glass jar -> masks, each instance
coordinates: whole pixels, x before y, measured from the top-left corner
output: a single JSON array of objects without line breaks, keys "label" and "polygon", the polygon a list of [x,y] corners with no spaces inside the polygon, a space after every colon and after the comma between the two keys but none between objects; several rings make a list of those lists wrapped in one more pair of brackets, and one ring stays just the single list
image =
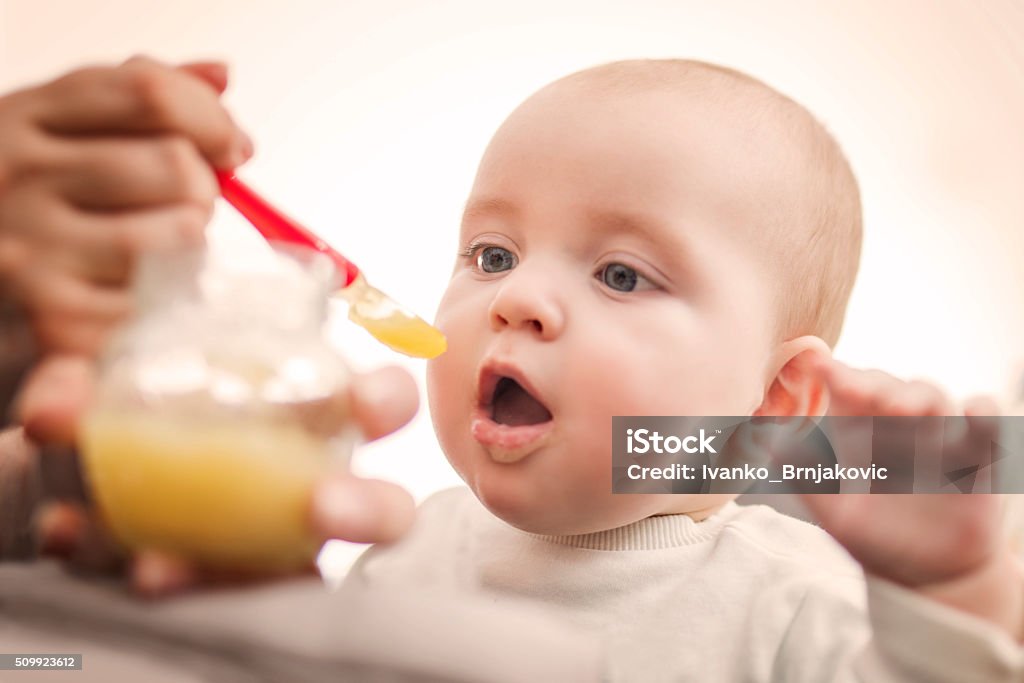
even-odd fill
[{"label": "glass jar", "polygon": [[329,296],[338,282],[328,257],[313,251],[280,246],[258,258],[235,258],[206,251],[151,255],[141,259],[136,276],[136,317],[111,343],[103,358],[96,403],[84,422],[82,444],[86,478],[101,515],[114,537],[130,549],[155,548],[182,555],[202,565],[259,570],[287,570],[311,563],[318,545],[309,532],[308,509],[312,485],[331,466],[346,466],[354,441],[347,396],[350,372],[323,336]]}]

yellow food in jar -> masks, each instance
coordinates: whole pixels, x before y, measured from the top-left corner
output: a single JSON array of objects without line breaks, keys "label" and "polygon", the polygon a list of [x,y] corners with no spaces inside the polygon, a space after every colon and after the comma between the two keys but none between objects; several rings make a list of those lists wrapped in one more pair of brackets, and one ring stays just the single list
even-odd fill
[{"label": "yellow food in jar", "polygon": [[238,569],[285,570],[311,564],[318,545],[310,533],[309,502],[313,484],[328,462],[327,444],[298,427],[250,422],[226,423],[174,420],[157,414],[105,412],[92,413],[83,427],[82,449],[87,480],[104,521],[117,540],[132,549],[153,548],[175,553],[204,565]]}]

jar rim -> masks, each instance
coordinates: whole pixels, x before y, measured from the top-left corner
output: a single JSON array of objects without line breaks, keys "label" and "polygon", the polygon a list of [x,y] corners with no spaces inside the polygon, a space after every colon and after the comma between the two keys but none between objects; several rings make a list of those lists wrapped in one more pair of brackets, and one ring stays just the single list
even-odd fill
[{"label": "jar rim", "polygon": [[328,297],[340,286],[340,273],[330,257],[310,247],[275,241],[267,243],[267,250],[239,252],[222,248],[200,247],[147,253],[140,256],[135,274],[134,291],[140,312],[190,302],[201,302],[223,310],[256,307],[265,310],[269,301],[284,312],[293,308],[293,314],[301,314],[299,309],[308,311],[311,317],[321,319],[326,310]]}]

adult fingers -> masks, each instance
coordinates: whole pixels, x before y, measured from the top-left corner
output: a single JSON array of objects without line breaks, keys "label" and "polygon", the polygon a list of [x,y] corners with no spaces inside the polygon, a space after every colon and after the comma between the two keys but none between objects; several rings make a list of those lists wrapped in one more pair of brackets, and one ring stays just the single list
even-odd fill
[{"label": "adult fingers", "polygon": [[189,247],[198,247],[204,244],[208,214],[194,205],[171,205],[145,210],[97,213],[88,212],[76,214],[58,232],[66,232],[66,245],[74,244],[74,249],[52,250],[47,258],[62,268],[84,280],[104,285],[126,285],[139,255],[148,252],[164,252]]},{"label": "adult fingers", "polygon": [[44,128],[56,134],[141,133],[171,133],[184,135],[198,147],[208,162],[219,168],[231,169],[246,161],[247,137],[235,124],[219,100],[219,93],[205,80],[186,70],[175,69],[146,57],[135,57],[119,67],[94,67],[78,70],[43,87],[35,117]]},{"label": "adult fingers", "polygon": [[228,83],[228,67],[222,62],[217,62],[208,61],[204,62],[194,62],[182,64],[177,67],[179,70],[201,79],[214,88],[218,94],[223,94],[227,87]]},{"label": "adult fingers", "polygon": [[28,436],[38,441],[50,443],[75,444],[79,419],[91,402],[95,388],[96,374],[91,362],[84,358],[69,356],[51,356],[34,369],[21,392],[17,404],[17,412]]},{"label": "adult fingers", "polygon": [[[181,65],[177,68],[204,81],[209,85],[220,95],[226,91],[228,84],[228,67],[223,62],[193,62]],[[243,156],[247,160],[254,155],[254,145],[251,137],[243,132]]]},{"label": "adult fingers", "polygon": [[80,504],[61,501],[43,504],[35,516],[34,525],[41,553],[67,558],[71,556],[86,534],[86,529],[89,523],[87,513]]},{"label": "adult fingers", "polygon": [[306,566],[291,570],[274,570],[268,571],[258,568],[236,568],[203,566],[184,557],[156,549],[144,549],[132,557],[129,573],[129,581],[134,591],[142,597],[151,598],[162,598],[177,594],[196,587],[237,587],[256,584],[279,579],[285,579],[305,573],[316,575],[316,565],[312,558]]},{"label": "adult fingers", "polygon": [[182,135],[161,134],[153,137],[122,138],[104,137],[79,139],[65,145],[61,163],[44,181],[58,194],[72,204],[85,209],[118,209],[176,203],[192,203],[209,212],[219,193],[219,187],[211,167],[188,138]]},{"label": "adult fingers", "polygon": [[389,542],[397,539],[406,533],[413,523],[415,506],[411,495],[398,485],[386,481],[360,479],[350,475],[338,473],[330,476],[318,485],[313,494],[311,509],[313,530],[325,539],[335,538],[361,543]]},{"label": "adult fingers", "polygon": [[145,549],[133,556],[129,571],[129,580],[134,590],[143,597],[154,598],[162,597],[183,591],[197,583],[200,577],[195,566],[185,559],[156,549]]},{"label": "adult fingers", "polygon": [[32,328],[40,346],[52,352],[68,354],[76,354],[88,357],[95,357],[102,352],[117,327],[109,321],[85,317],[68,318],[61,316],[42,316],[33,321]]},{"label": "adult fingers", "polygon": [[412,376],[402,368],[395,366],[380,369],[358,376],[351,389],[352,413],[364,436],[370,441],[391,433],[410,421],[417,411],[419,403],[418,389]]},{"label": "adult fingers", "polygon": [[207,209],[193,204],[174,204],[147,209],[94,212],[80,210],[64,202],[52,200],[43,187],[35,186],[11,193],[0,207],[0,223],[31,229],[32,234],[9,234],[0,238],[0,272],[5,280],[12,281],[27,275],[31,280],[48,288],[48,284],[31,275],[41,267],[51,267],[85,280],[106,284],[123,284],[128,278],[135,256],[146,251],[162,251],[202,245],[209,216]]},{"label": "adult fingers", "polygon": [[40,539],[42,552],[63,558],[74,569],[86,572],[112,572],[120,569],[124,558],[116,544],[103,527],[78,503],[62,502],[50,502],[42,508],[36,518],[36,533]]},{"label": "adult fingers", "polygon": [[133,306],[132,298],[126,290],[110,288],[84,281],[45,262],[21,272],[11,283],[12,294],[25,305],[40,351],[74,354],[94,355],[100,350],[118,324],[130,314]]},{"label": "adult fingers", "polygon": [[97,287],[72,276],[63,270],[51,267],[45,260],[37,259],[29,267],[18,272],[11,282],[11,289],[25,304],[28,309],[34,311],[46,311],[70,317],[93,317],[108,321],[120,320],[131,311],[131,300],[128,294],[122,291]]}]

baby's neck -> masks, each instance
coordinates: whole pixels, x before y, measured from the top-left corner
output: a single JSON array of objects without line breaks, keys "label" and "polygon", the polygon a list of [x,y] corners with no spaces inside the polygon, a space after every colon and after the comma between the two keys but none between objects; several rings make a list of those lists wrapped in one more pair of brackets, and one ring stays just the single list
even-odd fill
[{"label": "baby's neck", "polygon": [[688,516],[696,522],[700,522],[722,509],[726,503],[719,503],[698,510],[680,511],[667,511],[654,516],[673,514],[683,514]]},{"label": "baby's neck", "polygon": [[[701,510],[675,513],[669,512],[651,516],[618,528],[583,534],[559,535],[531,534],[536,537],[555,544],[595,550],[651,550],[683,546],[707,541],[713,538],[730,515],[715,515],[728,505],[728,501]],[[702,514],[699,520],[691,515]]]},{"label": "baby's neck", "polygon": [[654,516],[663,515],[682,514],[688,516],[694,521],[699,522],[720,511],[723,507],[736,498],[736,494],[707,494],[705,495],[686,495],[678,496],[678,499],[668,504]]}]

